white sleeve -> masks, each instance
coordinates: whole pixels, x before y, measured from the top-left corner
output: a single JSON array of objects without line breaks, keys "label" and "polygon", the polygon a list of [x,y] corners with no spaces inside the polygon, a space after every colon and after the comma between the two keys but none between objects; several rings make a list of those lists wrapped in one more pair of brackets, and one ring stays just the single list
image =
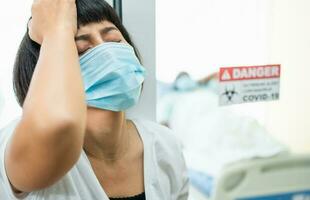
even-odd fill
[{"label": "white sleeve", "polygon": [[189,194],[189,189],[190,183],[188,173],[187,166],[186,166],[183,154],[182,152],[182,156],[181,154],[183,160],[182,161],[182,171],[181,175],[180,173],[182,182],[177,199],[178,200],[188,200]]},{"label": "white sleeve", "polygon": [[5,166],[5,153],[6,147],[9,141],[16,126],[17,122],[18,121],[11,122],[8,126],[1,130],[0,131],[0,200],[4,199],[17,200],[25,197],[26,194],[23,194],[16,196],[11,187],[11,185],[7,176]]}]

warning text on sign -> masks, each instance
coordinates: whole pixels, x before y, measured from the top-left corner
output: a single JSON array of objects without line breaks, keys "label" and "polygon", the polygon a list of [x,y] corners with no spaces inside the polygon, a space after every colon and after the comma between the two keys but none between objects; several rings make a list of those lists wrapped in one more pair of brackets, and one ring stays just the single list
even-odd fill
[{"label": "warning text on sign", "polygon": [[256,66],[234,67],[226,67],[220,69],[220,96],[219,101],[220,105],[228,105],[246,103],[265,101],[271,101],[278,100],[280,95],[279,92],[280,85],[281,65],[264,65],[262,66]]}]

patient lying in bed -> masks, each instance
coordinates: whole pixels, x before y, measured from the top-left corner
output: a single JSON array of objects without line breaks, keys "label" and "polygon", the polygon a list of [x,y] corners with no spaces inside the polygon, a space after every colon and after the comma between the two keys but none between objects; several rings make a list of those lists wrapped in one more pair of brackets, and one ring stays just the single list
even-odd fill
[{"label": "patient lying in bed", "polygon": [[216,79],[204,85],[199,84],[187,90],[179,90],[173,89],[158,98],[157,112],[159,122],[163,122],[173,129],[177,136],[182,142],[184,149],[184,153],[187,164],[190,169],[189,173],[193,184],[199,187],[202,192],[209,196],[215,178],[219,175],[225,166],[231,163],[247,159],[270,157],[281,153],[287,151],[286,147],[274,140],[264,127],[256,120],[248,116],[244,116],[232,111],[229,107],[222,108],[218,106],[218,96],[216,92]]}]

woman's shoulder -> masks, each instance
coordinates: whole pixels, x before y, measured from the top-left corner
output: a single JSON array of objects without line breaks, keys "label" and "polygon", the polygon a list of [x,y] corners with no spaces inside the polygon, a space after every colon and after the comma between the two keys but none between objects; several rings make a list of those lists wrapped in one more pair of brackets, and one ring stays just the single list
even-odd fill
[{"label": "woman's shoulder", "polygon": [[[181,142],[177,138],[174,131],[164,126],[153,121],[142,119],[135,119],[136,124],[145,145],[145,155],[147,155],[146,159],[152,164],[152,170],[156,180],[162,185],[171,186],[173,186],[177,196],[186,198],[188,190],[189,181],[188,177],[186,164],[183,156]],[[173,191],[170,191],[173,197]]]},{"label": "woman's shoulder", "polygon": [[136,119],[132,120],[137,123],[136,124],[141,136],[146,140],[152,140],[149,142],[152,142],[156,149],[157,147],[159,151],[165,151],[165,153],[169,153],[169,152],[175,155],[175,153],[181,154],[182,152],[182,146],[180,140],[176,137],[176,133],[172,130],[171,129],[156,122],[150,120],[144,119]]}]

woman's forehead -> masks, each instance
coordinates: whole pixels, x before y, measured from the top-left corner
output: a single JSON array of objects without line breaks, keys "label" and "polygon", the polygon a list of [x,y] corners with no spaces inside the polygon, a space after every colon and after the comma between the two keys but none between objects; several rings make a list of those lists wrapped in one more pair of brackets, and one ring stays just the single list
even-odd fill
[{"label": "woman's forehead", "polygon": [[78,33],[84,34],[83,33],[91,31],[98,30],[108,27],[115,27],[116,29],[116,26],[111,22],[107,20],[103,20],[105,21],[98,22],[94,22],[83,25],[80,25],[78,29]]}]

